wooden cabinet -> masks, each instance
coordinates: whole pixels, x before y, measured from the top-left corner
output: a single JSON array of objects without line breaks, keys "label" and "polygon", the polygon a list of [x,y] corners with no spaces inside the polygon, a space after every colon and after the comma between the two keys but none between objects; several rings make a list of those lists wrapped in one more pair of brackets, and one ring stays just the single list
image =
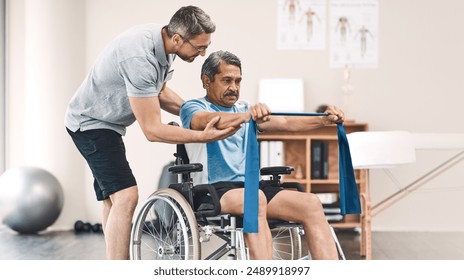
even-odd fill
[{"label": "wooden cabinet", "polygon": [[[307,192],[320,193],[339,193],[338,143],[337,132],[337,127],[334,125],[316,129],[309,132],[299,133],[263,133],[258,136],[258,141],[281,141],[283,144],[283,165],[292,166],[298,171],[283,177],[283,182],[299,182]],[[360,255],[370,259],[370,223],[365,220],[366,215],[364,213],[360,215],[347,215],[341,220],[330,224],[335,228],[361,228],[361,242]],[[312,150],[311,147],[314,141],[322,141],[328,144],[328,170],[326,179],[316,179],[311,177]],[[359,190],[363,211],[368,207],[370,198],[367,187],[367,179],[368,175],[366,170],[355,170],[355,175]],[[347,134],[356,131],[367,131],[368,125],[363,123],[345,122],[344,127]]]}]

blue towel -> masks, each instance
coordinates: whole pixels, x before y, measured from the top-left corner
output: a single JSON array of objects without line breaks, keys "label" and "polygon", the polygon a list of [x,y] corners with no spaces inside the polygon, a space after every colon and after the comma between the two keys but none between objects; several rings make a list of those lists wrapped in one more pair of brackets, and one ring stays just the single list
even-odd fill
[{"label": "blue towel", "polygon": [[[244,206],[244,232],[249,233],[258,232],[258,199],[259,181],[260,177],[259,172],[259,167],[260,163],[259,156],[259,147],[257,137],[257,124],[252,120],[250,120],[248,132],[246,155],[245,189]],[[361,214],[361,209],[358,190],[354,174],[354,170],[352,164],[349,145],[344,128],[342,123],[338,123],[337,127],[339,154],[339,178],[340,206],[342,215],[351,214]],[[297,116],[322,116],[328,114],[322,113],[272,113],[272,115]]]}]

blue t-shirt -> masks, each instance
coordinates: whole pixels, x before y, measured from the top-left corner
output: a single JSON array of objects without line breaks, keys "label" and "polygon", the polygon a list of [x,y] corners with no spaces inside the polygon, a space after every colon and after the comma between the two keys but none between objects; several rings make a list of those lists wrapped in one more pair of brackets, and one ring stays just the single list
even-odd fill
[{"label": "blue t-shirt", "polygon": [[[191,163],[203,163],[203,171],[192,174],[193,180],[198,184],[210,184],[223,181],[239,181],[243,182],[245,178],[245,164],[247,140],[246,136],[249,126],[246,122],[234,135],[222,140],[206,143],[190,143],[185,145]],[[180,111],[180,117],[184,128],[190,128],[191,119],[195,113],[201,111],[233,113],[248,112],[248,103],[241,100],[238,101],[230,108],[218,106],[211,103],[206,97],[187,101],[183,104]]]}]

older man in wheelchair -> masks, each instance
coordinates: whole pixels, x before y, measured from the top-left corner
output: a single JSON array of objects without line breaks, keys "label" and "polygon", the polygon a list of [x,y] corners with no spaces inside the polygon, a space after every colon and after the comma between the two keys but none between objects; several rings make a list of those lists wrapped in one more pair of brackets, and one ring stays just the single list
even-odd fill
[{"label": "older man in wheelchair", "polygon": [[[187,151],[191,162],[202,162],[204,172],[195,174],[194,180],[198,184],[206,184],[213,185],[217,192],[220,203],[221,213],[227,213],[239,216],[244,214],[244,191],[243,184],[245,176],[245,162],[248,124],[250,119],[256,121],[260,134],[272,131],[308,131],[315,128],[344,121],[343,112],[334,106],[329,106],[326,112],[327,116],[310,117],[284,116],[271,116],[269,108],[264,104],[250,105],[244,101],[239,99],[242,76],[241,63],[238,57],[229,52],[219,51],[211,54],[203,64],[201,75],[203,86],[206,90],[206,97],[188,101],[182,106],[180,114],[183,126],[195,130],[202,130],[209,121],[216,116],[221,116],[216,127],[241,127],[236,134],[226,139],[209,143],[186,144]],[[284,189],[265,181],[261,181],[259,195],[258,232],[245,234],[245,241],[252,259],[272,259],[272,239],[267,219],[273,219],[296,222],[302,225],[310,253],[313,259],[339,259],[336,244],[329,225],[324,214],[321,202],[315,194]]]},{"label": "older man in wheelchair", "polygon": [[[280,181],[281,174],[290,174],[292,167],[278,167],[261,169],[261,175],[272,175],[271,180],[261,180],[259,194],[258,232],[243,234],[239,219],[244,213],[244,188],[247,135],[250,118],[257,122],[260,134],[272,131],[309,131],[315,128],[344,121],[343,112],[333,106],[329,106],[326,111],[329,115],[316,117],[278,116],[270,115],[270,111],[266,105],[258,104],[251,106],[243,100],[239,100],[241,76],[241,63],[238,57],[228,52],[219,51],[211,54],[203,64],[201,75],[203,86],[206,90],[206,97],[188,101],[181,108],[181,117],[184,128],[203,130],[210,119],[220,116],[217,127],[236,127],[238,133],[224,140],[208,143],[196,143],[177,146],[176,165],[169,168],[170,172],[182,178],[181,182],[170,184],[168,188],[162,186],[149,197],[137,212],[131,232],[131,259],[219,259],[225,256],[230,259],[237,259],[239,254],[241,259],[270,259],[275,258],[294,259],[305,258],[301,251],[301,235],[305,236],[311,259],[345,259],[334,232],[326,220],[321,203],[317,196],[311,193],[294,191],[300,186]],[[227,242],[208,255],[203,254],[201,244],[209,242],[212,234]],[[285,244],[276,241],[280,233],[284,233]],[[290,184],[292,190],[285,189]]]}]

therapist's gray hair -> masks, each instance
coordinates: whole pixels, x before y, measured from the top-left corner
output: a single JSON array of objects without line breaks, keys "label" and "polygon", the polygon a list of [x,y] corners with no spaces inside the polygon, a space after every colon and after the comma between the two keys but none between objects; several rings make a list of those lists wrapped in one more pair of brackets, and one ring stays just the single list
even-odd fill
[{"label": "therapist's gray hair", "polygon": [[191,37],[205,33],[209,34],[215,32],[216,27],[214,23],[208,15],[201,9],[195,6],[186,6],[179,9],[172,17],[169,23],[166,27],[167,34],[170,38],[176,33],[180,35],[186,40],[190,39]]}]

